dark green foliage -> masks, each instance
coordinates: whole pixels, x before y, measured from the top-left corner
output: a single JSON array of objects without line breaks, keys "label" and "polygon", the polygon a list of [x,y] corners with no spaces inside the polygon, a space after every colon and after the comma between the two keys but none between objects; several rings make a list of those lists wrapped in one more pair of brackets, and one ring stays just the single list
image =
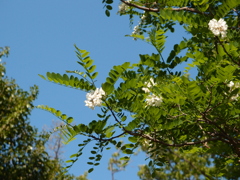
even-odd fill
[{"label": "dark green foliage", "polygon": [[41,180],[50,179],[72,179],[72,176],[62,174],[65,173],[59,160],[51,160],[45,149],[45,144],[47,140],[47,136],[43,134],[41,136],[38,132],[37,129],[31,126],[28,117],[30,114],[33,107],[33,101],[36,99],[38,92],[37,86],[31,87],[29,92],[23,90],[16,84],[14,80],[10,80],[5,76],[3,76],[5,69],[3,64],[0,64],[0,121],[0,180],[8,180],[12,179],[17,180],[22,180],[37,179]]}]

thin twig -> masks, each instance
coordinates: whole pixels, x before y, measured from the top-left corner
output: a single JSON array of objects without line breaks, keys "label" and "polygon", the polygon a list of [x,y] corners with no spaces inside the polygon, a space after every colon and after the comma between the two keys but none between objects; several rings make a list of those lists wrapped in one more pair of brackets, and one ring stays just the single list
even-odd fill
[{"label": "thin twig", "polygon": [[99,138],[93,135],[89,135],[89,137],[91,137],[96,140],[103,141],[110,141],[114,139],[118,138],[123,135],[127,133],[125,132],[122,133],[116,136],[109,138]]},{"label": "thin twig", "polygon": [[224,46],[218,37],[217,38],[218,41],[222,47],[224,51],[230,58],[233,62],[239,66],[240,66],[240,63],[234,60],[232,56],[228,53]]}]

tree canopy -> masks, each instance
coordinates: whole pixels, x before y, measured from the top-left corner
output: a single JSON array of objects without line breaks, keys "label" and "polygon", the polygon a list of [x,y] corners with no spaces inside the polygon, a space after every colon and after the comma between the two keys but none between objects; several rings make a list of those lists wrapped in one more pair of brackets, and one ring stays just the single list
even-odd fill
[{"label": "tree canopy", "polygon": [[[9,79],[5,74],[6,73],[4,63],[0,63],[0,134],[0,180],[7,180],[12,179],[19,180],[37,179],[41,180],[52,179],[73,179],[73,176],[64,173],[63,164],[59,159],[51,159],[46,151],[45,145],[49,137],[45,133],[40,134],[37,129],[30,125],[30,122],[28,118],[33,108],[33,102],[36,98],[38,93],[38,87],[36,86],[31,87],[29,92],[25,91],[19,87],[13,79]],[[7,47],[1,49],[0,58],[9,54],[9,48]]]},{"label": "tree canopy", "polygon": [[[82,155],[82,151],[87,144],[92,141],[96,142],[89,158],[90,172],[98,165],[104,150],[112,145],[117,146],[125,155],[120,160],[129,160],[138,147],[145,147],[145,151],[149,156],[148,168],[152,177],[156,177],[163,166],[177,158],[181,158],[205,156],[210,158],[217,167],[218,171],[209,171],[205,169],[199,169],[200,173],[210,180],[219,177],[235,178],[240,176],[232,171],[227,171],[226,167],[231,166],[239,169],[240,159],[240,121],[239,117],[240,109],[239,95],[240,81],[240,43],[240,1],[236,0],[173,0],[169,1],[163,0],[132,0],[126,1],[122,0],[119,9],[119,15],[129,15],[131,23],[134,17],[139,17],[140,21],[129,36],[146,42],[155,47],[156,52],[152,54],[140,54],[138,63],[125,62],[121,65],[116,65],[109,71],[109,75],[99,88],[94,84],[98,74],[88,51],[79,48],[75,45],[78,63],[83,70],[75,71],[69,71],[65,74],[47,72],[46,76],[40,75],[45,80],[87,92],[85,105],[93,110],[96,106],[101,106],[102,114],[97,114],[100,120],[93,120],[88,124],[73,124],[73,118],[51,107],[41,105],[37,107],[53,113],[67,125],[58,128],[64,133],[65,144],[73,140],[77,134],[87,137],[79,146],[79,151],[72,155],[69,167]],[[166,32],[176,32],[180,25],[190,34],[190,38],[183,38],[180,43],[175,44],[167,57],[162,56],[167,39]],[[110,16],[113,0],[103,0],[107,16]],[[186,68],[178,72],[174,69],[183,63],[187,63]],[[197,70],[197,75],[193,76],[188,72],[193,68]],[[123,136],[130,142],[123,144],[121,140]],[[179,154],[184,153],[184,157]],[[201,162],[205,164],[209,162]]]}]

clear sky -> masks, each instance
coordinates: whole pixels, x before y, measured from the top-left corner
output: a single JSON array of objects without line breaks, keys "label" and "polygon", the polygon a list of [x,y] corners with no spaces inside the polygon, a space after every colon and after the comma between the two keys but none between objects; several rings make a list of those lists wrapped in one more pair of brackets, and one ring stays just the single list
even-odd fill
[{"label": "clear sky", "polygon": [[[139,54],[156,53],[155,49],[151,46],[141,41],[135,41],[129,37],[123,37],[128,34],[131,34],[132,30],[129,24],[129,20],[127,16],[120,16],[116,14],[118,9],[118,0],[114,4],[111,13],[111,17],[106,17],[103,7],[102,0],[83,1],[79,0],[30,0],[16,1],[1,0],[1,10],[0,47],[6,46],[10,46],[10,56],[2,60],[7,63],[7,76],[16,79],[17,84],[25,90],[29,90],[29,87],[35,84],[39,86],[40,92],[38,98],[34,103],[36,105],[44,104],[60,110],[69,116],[74,117],[76,123],[88,123],[97,117],[96,115],[99,110],[92,110],[85,106],[84,102],[86,93],[81,91],[61,86],[45,81],[38,76],[39,73],[44,75],[48,72],[65,73],[65,70],[82,70],[80,66],[76,63],[77,59],[74,50],[74,44],[83,49],[90,51],[91,58],[95,60],[99,74],[97,81],[98,87],[104,82],[107,75],[112,66],[121,64],[127,61],[136,64],[139,60]],[[136,174],[138,170],[138,164],[144,164],[145,155],[140,155],[133,158],[125,171],[116,174],[115,179],[119,180],[124,179],[128,179],[135,180],[139,179]],[[89,179],[95,180],[104,179],[104,180],[111,179],[111,173],[107,169],[108,160],[115,149],[105,152],[100,166],[95,167],[95,171],[88,175]],[[53,120],[58,119],[47,112],[38,109],[34,109],[30,118],[31,124],[41,129],[44,125],[51,126]],[[86,164],[87,157],[91,156],[89,147],[85,152],[86,153],[69,171],[77,176],[82,174],[91,167]],[[183,30],[179,27],[174,34],[168,34],[168,40],[166,51],[162,54],[166,58],[173,45],[179,42],[185,34]],[[70,155],[75,153],[79,150],[77,144],[81,143],[82,137],[77,137],[79,138],[68,145],[64,149],[64,159],[68,160]],[[135,19],[135,25],[137,25],[139,19]]]}]

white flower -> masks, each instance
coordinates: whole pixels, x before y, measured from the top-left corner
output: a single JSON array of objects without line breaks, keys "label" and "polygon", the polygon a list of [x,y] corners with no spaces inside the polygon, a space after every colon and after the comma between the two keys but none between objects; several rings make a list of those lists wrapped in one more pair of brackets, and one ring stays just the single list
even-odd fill
[{"label": "white flower", "polygon": [[142,90],[146,93],[150,93],[150,90],[147,88],[142,88]]},{"label": "white flower", "polygon": [[[226,85],[230,88],[229,93],[230,93],[235,89],[240,87],[240,83],[239,82],[235,83],[232,81],[230,81],[229,84]],[[234,95],[229,99],[233,101],[235,100],[238,100],[239,95],[237,94],[235,95]],[[228,94],[226,93],[225,93],[226,95]]]},{"label": "white flower", "polygon": [[[141,34],[142,31],[141,28],[144,23],[145,19],[146,20],[147,17],[144,13],[141,17],[139,22],[138,25],[135,26],[133,30],[132,35],[136,35]],[[137,38],[135,37],[132,39],[137,40]],[[144,12],[145,14],[145,11]]]},{"label": "white flower", "polygon": [[[141,31],[141,27],[140,29],[141,26],[144,22],[147,17],[143,14],[141,17],[141,18],[138,25],[135,26],[133,30],[132,34],[139,34]],[[136,40],[135,37],[134,39]]]},{"label": "white flower", "polygon": [[236,95],[231,97],[232,102],[233,101],[238,100],[239,95],[237,93]]},{"label": "white flower", "polygon": [[233,81],[230,81],[229,84],[226,85],[232,89],[235,88],[239,88],[240,87],[240,83],[238,82],[234,83]]},{"label": "white flower", "polygon": [[[127,11],[128,7],[128,5],[124,3],[121,3],[119,6],[119,11],[117,12],[121,13],[125,13]],[[125,2],[129,2],[130,4],[131,0],[129,0]]]},{"label": "white flower", "polygon": [[141,20],[142,21],[144,21],[147,17],[148,16],[142,15]]},{"label": "white flower", "polygon": [[234,86],[236,88],[240,88],[240,83],[238,82],[236,82]]},{"label": "white flower", "polygon": [[230,81],[229,84],[226,85],[231,88],[234,86],[234,82],[232,81]]},{"label": "white flower", "polygon": [[102,88],[97,88],[94,92],[92,89],[89,93],[88,92],[86,96],[87,100],[85,100],[85,106],[87,106],[93,110],[94,110],[95,106],[101,106],[102,102],[102,99],[105,95],[105,93]]},{"label": "white flower", "polygon": [[147,99],[146,100],[147,106],[156,106],[156,107],[160,106],[161,102],[162,104],[162,99],[164,98],[160,97],[159,97],[153,94],[152,95],[148,95]]},{"label": "white flower", "polygon": [[150,78],[150,82],[146,83],[148,82],[145,82],[145,85],[147,85],[147,88],[142,88],[142,90],[146,93],[150,93],[149,87],[150,89],[151,87],[156,85],[156,84],[153,79],[154,78]]},{"label": "white flower", "polygon": [[125,3],[121,3],[121,5],[119,5],[119,11],[120,13],[124,13],[127,9],[127,5]]},{"label": "white flower", "polygon": [[226,21],[223,21],[225,20],[221,18],[218,22],[216,19],[214,19],[210,20],[209,24],[208,22],[209,28],[215,36],[219,36],[221,33],[221,35],[223,38],[226,37],[226,33],[228,26],[226,23]]},{"label": "white flower", "polygon": [[140,31],[141,30],[139,25],[136,25],[133,30],[132,34],[138,34]]}]

